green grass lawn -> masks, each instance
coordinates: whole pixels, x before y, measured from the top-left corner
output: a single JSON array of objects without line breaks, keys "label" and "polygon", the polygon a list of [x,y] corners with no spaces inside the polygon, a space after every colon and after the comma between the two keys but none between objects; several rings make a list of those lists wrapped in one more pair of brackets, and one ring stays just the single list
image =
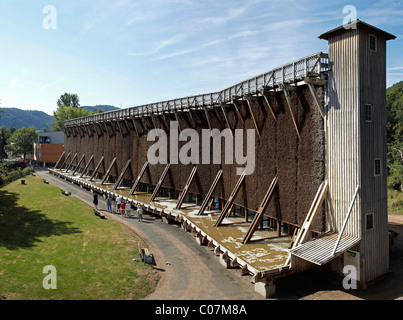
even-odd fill
[{"label": "green grass lawn", "polygon": [[[59,188],[45,184],[37,177],[30,176],[25,178],[26,184],[21,184],[19,180],[0,189],[0,299],[24,300],[61,299],[67,300],[84,299],[141,299],[153,291],[157,281],[156,271],[150,266],[131,260],[134,258],[139,259],[139,247],[143,245],[123,226],[113,221],[100,219],[93,214],[92,208],[78,199],[62,195]],[[53,265],[57,272],[57,289],[43,289],[43,280],[48,275],[43,273],[43,268],[48,265]]]}]

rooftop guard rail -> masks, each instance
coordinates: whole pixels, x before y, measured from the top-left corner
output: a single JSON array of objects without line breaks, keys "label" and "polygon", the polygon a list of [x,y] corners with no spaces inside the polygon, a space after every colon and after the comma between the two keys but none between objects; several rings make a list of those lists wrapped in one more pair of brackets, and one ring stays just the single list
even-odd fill
[{"label": "rooftop guard rail", "polygon": [[303,79],[308,76],[319,76],[329,71],[328,54],[320,52],[295,61],[249,79],[218,92],[204,94],[169,100],[118,110],[98,114],[65,121],[64,127],[78,126],[100,122],[121,120],[136,117],[146,117],[155,114],[162,114],[179,112],[209,107],[219,106],[223,103],[230,103],[235,99],[242,98],[246,95],[252,95],[257,94],[267,88],[275,88],[284,83],[293,83]]}]

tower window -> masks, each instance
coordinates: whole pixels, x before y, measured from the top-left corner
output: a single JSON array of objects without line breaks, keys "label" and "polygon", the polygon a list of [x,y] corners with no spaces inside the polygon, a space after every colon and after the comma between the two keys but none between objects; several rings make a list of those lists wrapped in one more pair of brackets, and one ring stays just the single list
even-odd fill
[{"label": "tower window", "polygon": [[374,214],[372,213],[368,214],[366,214],[365,219],[366,219],[365,224],[366,222],[366,230],[370,230],[374,228]]},{"label": "tower window", "polygon": [[375,176],[380,176],[381,174],[381,159],[377,158],[376,160],[375,158],[375,168],[374,172]]},{"label": "tower window", "polygon": [[365,121],[368,122],[372,122],[372,105],[370,104],[366,104],[365,107]]},{"label": "tower window", "polygon": [[376,45],[376,36],[372,35],[369,35],[369,46],[370,50],[375,51],[377,50]]}]

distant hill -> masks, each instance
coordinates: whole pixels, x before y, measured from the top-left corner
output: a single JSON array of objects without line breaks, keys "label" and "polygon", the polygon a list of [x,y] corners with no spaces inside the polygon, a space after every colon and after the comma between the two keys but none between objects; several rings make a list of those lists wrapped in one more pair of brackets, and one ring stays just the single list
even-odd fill
[{"label": "distant hill", "polygon": [[50,130],[51,124],[54,120],[54,118],[42,111],[30,110],[23,110],[16,108],[8,108],[0,107],[5,112],[0,114],[0,126],[4,126],[8,128],[15,127],[13,128],[19,129],[23,127],[30,127],[34,126],[38,130],[42,129],[46,129]]},{"label": "distant hill", "polygon": [[[24,110],[16,108],[5,108],[1,107],[0,109],[4,111],[4,113],[0,113],[0,126],[4,126],[8,128],[15,127],[13,128],[19,129],[23,127],[30,127],[34,126],[38,130],[51,130],[51,124],[54,120],[53,116],[51,116],[42,111],[30,110]],[[109,105],[98,105],[96,106],[83,106],[81,107],[89,111],[96,111],[100,109],[106,112],[114,110],[119,109],[119,108]]]},{"label": "distant hill", "polygon": [[96,112],[99,109],[104,110],[102,111],[107,112],[119,109],[119,108],[109,105],[98,105],[94,106],[80,106],[84,109],[89,110],[87,111],[92,111]]}]

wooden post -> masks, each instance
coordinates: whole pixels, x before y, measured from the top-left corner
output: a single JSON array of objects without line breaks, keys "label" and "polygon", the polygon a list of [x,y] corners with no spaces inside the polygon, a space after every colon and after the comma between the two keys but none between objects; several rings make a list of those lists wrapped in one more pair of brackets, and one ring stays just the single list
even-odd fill
[{"label": "wooden post", "polygon": [[283,85],[283,89],[286,99],[291,115],[295,129],[297,133],[299,139],[300,139],[300,135],[298,127],[296,122],[295,115],[292,108],[292,103],[291,98],[287,87],[284,83]]},{"label": "wooden post", "polygon": [[217,174],[213,182],[202,203],[198,213],[196,214],[198,215],[202,215],[207,206],[218,183],[222,175],[223,170],[221,169],[220,169]]},{"label": "wooden post", "polygon": [[236,196],[238,193],[241,185],[244,180],[245,176],[245,172],[243,172],[240,177],[230,196],[221,213],[218,219],[214,225],[215,226],[217,227],[221,225],[222,222],[229,212],[230,209]]},{"label": "wooden post", "polygon": [[104,176],[101,182],[101,185],[103,185],[109,176],[110,175],[110,171],[111,171],[116,162],[116,158],[115,156],[111,163]]},{"label": "wooden post", "polygon": [[143,166],[138,176],[129,193],[129,195],[133,195],[137,188],[143,175],[147,168],[149,163],[146,161]]},{"label": "wooden post", "polygon": [[57,169],[57,167],[59,164],[61,160],[65,155],[65,151],[63,151],[63,152],[59,158],[59,159],[56,164],[54,168],[55,169]]},{"label": "wooden post", "polygon": [[94,157],[94,155],[91,155],[90,159],[89,160],[83,170],[82,174],[80,176],[81,179],[85,174],[87,170],[88,171],[89,166],[92,161],[93,161]]},{"label": "wooden post", "polygon": [[76,153],[73,158],[69,165],[68,166],[66,170],[66,174],[68,172],[72,164],[77,157],[77,153]]},{"label": "wooden post", "polygon": [[67,156],[67,158],[66,156],[60,168],[62,170],[67,161],[68,158],[71,157],[71,152],[69,152]]},{"label": "wooden post", "polygon": [[98,171],[100,166],[103,162],[104,160],[104,156],[102,156],[102,157],[94,170],[94,171],[91,176],[89,180],[90,181],[92,181]]},{"label": "wooden post", "polygon": [[158,194],[160,188],[167,174],[170,167],[170,166],[169,162],[165,167],[165,168],[157,184],[149,201],[151,202],[154,201],[154,200]]},{"label": "wooden post", "polygon": [[85,157],[85,154],[83,154],[78,163],[75,169],[72,174],[74,176],[78,169],[81,163]]},{"label": "wooden post", "polygon": [[113,187],[113,190],[116,190],[119,186],[120,185],[122,180],[123,180],[123,177],[129,167],[130,163],[131,163],[131,159],[129,159],[126,163],[118,179]]},{"label": "wooden post", "polygon": [[248,243],[257,229],[264,212],[267,208],[270,201],[273,195],[273,192],[276,186],[278,181],[278,177],[276,176],[275,176],[269,188],[266,193],[265,197],[264,197],[260,206],[256,214],[255,215],[250,227],[243,240],[244,244]]},{"label": "wooden post", "polygon": [[192,182],[197,170],[197,166],[194,166],[190,174],[182,192],[181,193],[176,204],[175,209],[180,209],[181,205],[182,205],[189,188]]},{"label": "wooden post", "polygon": [[247,102],[252,118],[253,122],[255,126],[256,132],[258,133],[259,139],[260,137],[260,132],[255,118],[253,112],[251,104],[251,97],[249,95],[245,95],[245,99]]}]

